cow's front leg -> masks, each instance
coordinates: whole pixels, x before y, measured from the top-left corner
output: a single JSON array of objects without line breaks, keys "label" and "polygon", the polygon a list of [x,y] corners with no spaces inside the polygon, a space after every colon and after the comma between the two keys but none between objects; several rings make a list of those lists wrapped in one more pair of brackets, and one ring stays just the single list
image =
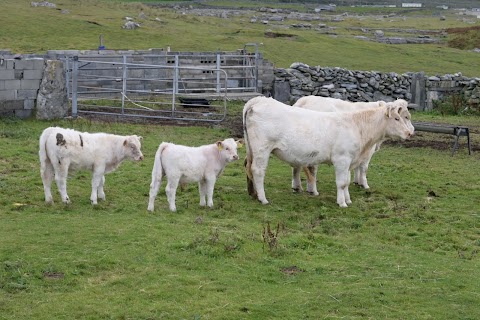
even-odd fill
[{"label": "cow's front leg", "polygon": [[336,184],[337,188],[337,204],[341,207],[347,207],[347,201],[351,203],[348,189],[348,185],[350,180],[350,171],[348,170],[349,164],[345,161],[339,161],[335,163]]},{"label": "cow's front leg", "polygon": [[100,184],[98,188],[98,198],[104,201],[105,201],[106,197],[105,198],[104,187],[105,181],[105,177],[104,174],[100,180]]},{"label": "cow's front leg", "polygon": [[207,184],[205,180],[203,179],[198,182],[199,191],[200,197],[200,201],[199,205],[203,207],[204,206],[206,205],[207,188]]},{"label": "cow's front leg", "polygon": [[104,175],[104,168],[102,167],[94,167],[93,173],[92,176],[92,190],[90,199],[92,205],[97,205],[98,191],[102,182],[102,179]]},{"label": "cow's front leg", "polygon": [[300,173],[301,171],[301,167],[292,167],[292,190],[295,192],[302,192],[303,190],[301,183]]},{"label": "cow's front leg", "polygon": [[206,184],[207,200],[207,206],[211,208],[212,206],[213,208],[213,197],[215,182],[216,181],[215,177],[211,177],[205,180]]},{"label": "cow's front leg", "polygon": [[318,165],[314,165],[316,166],[308,166],[306,169],[309,171],[306,171],[307,175],[307,192],[311,194],[316,196],[319,195],[317,188],[316,181],[317,183],[317,177]]}]

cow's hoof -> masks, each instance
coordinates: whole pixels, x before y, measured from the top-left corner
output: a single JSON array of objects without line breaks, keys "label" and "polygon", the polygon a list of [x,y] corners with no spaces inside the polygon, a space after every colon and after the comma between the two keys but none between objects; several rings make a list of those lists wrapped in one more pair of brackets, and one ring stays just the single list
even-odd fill
[{"label": "cow's hoof", "polygon": [[296,193],[304,192],[302,191],[304,190],[300,187],[292,187],[292,191]]}]

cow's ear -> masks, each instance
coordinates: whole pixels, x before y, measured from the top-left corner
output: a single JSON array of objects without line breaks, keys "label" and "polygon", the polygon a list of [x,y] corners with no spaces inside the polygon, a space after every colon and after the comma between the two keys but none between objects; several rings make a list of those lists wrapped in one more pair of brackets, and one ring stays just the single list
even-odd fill
[{"label": "cow's ear", "polygon": [[393,108],[391,104],[389,105],[387,105],[386,114],[385,114],[387,118],[390,118],[391,117],[391,113]]},{"label": "cow's ear", "polygon": [[223,148],[223,146],[222,141],[217,141],[216,144],[219,150],[222,150]]},{"label": "cow's ear", "polygon": [[385,101],[380,100],[379,102],[378,100],[378,106],[381,107],[385,107],[387,105]]},{"label": "cow's ear", "polygon": [[141,141],[143,141],[143,136],[137,136],[137,138]]},{"label": "cow's ear", "polygon": [[241,148],[244,144],[244,139],[240,139],[236,141],[237,147],[237,148]]},{"label": "cow's ear", "polygon": [[123,146],[127,146],[128,142],[126,138],[123,143]]}]

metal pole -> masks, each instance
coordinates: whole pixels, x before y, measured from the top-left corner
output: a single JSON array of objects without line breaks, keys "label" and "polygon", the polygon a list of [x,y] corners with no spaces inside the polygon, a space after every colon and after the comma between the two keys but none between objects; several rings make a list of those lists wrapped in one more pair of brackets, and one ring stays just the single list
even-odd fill
[{"label": "metal pole", "polygon": [[173,74],[173,78],[172,99],[172,117],[174,116],[175,110],[175,105],[176,95],[178,92],[178,88],[179,68],[179,56],[177,55],[175,55],[175,66]]},{"label": "metal pole", "polygon": [[121,113],[124,114],[125,98],[126,94],[127,80],[127,64],[126,66],[127,59],[126,55],[123,55],[123,65],[122,84],[122,91],[121,104],[122,102],[121,109]]},{"label": "metal pole", "polygon": [[72,84],[72,116],[74,119],[77,118],[77,87],[78,67],[78,56],[74,56],[73,59],[73,65]]},{"label": "metal pole", "polygon": [[217,52],[216,59],[216,92],[219,93],[220,93],[221,86],[220,83],[220,72],[219,72],[221,65],[221,56],[219,52]]},{"label": "metal pole", "polygon": [[69,100],[70,98],[70,64],[69,57],[65,57],[65,67],[66,71],[65,74],[66,82],[67,96]]}]

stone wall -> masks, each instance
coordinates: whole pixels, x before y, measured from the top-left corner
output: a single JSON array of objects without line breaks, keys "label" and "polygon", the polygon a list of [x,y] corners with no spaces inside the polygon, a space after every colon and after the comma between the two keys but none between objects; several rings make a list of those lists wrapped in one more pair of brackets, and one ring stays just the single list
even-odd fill
[{"label": "stone wall", "polygon": [[45,66],[45,62],[43,58],[36,58],[24,60],[0,58],[0,116],[15,116],[21,118],[25,118],[29,117],[33,114],[37,97]]},{"label": "stone wall", "polygon": [[415,109],[422,110],[430,110],[433,106],[433,101],[453,92],[458,92],[464,94],[468,104],[477,109],[480,105],[480,78],[471,78],[465,77],[460,74],[437,76],[427,76],[423,73],[413,73],[399,74],[391,72],[387,73],[372,71],[358,71],[339,68],[323,67],[319,66],[311,67],[303,63],[296,62],[286,69],[281,68],[275,69],[275,78],[271,95],[276,99],[291,105],[302,96],[313,95],[336,98],[353,101],[368,101],[404,99],[410,102]]}]

